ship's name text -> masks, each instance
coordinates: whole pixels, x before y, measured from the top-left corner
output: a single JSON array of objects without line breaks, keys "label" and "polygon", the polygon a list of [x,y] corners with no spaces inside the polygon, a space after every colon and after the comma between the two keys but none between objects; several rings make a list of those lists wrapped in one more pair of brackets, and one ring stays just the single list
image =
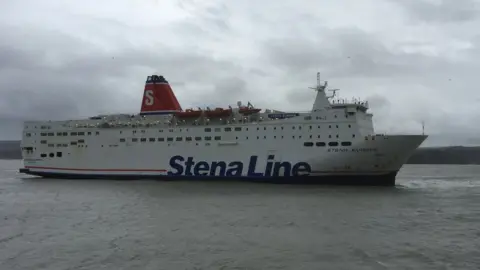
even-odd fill
[{"label": "ship's name text", "polygon": [[326,151],[331,152],[355,152],[359,153],[372,152],[377,152],[378,149],[376,148],[351,148],[353,149],[345,148],[331,148]]},{"label": "ship's name text", "polygon": [[[226,161],[214,161],[210,162],[204,161],[197,161],[192,157],[185,157],[178,155],[172,157],[169,162],[171,169],[168,173],[168,175],[178,176],[182,175],[189,176],[217,176],[238,177],[242,176],[257,177],[297,176],[308,175],[311,171],[311,166],[305,162],[291,163],[287,161],[277,162],[274,161],[274,155],[269,155],[265,166],[263,170],[257,166],[258,160],[258,156],[251,156],[247,165],[245,166],[244,162],[240,161],[224,162]],[[244,168],[248,168],[245,176],[244,172]]]}]

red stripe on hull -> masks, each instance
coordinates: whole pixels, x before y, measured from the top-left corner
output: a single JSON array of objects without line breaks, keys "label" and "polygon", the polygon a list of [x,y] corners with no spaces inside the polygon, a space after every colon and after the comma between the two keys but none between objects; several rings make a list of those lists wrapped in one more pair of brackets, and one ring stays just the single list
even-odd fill
[{"label": "red stripe on hull", "polygon": [[25,166],[25,168],[30,169],[40,169],[57,170],[78,171],[91,171],[120,172],[167,172],[167,170],[162,169],[158,170],[152,169],[92,169],[72,168],[61,168],[53,167],[33,166]]}]

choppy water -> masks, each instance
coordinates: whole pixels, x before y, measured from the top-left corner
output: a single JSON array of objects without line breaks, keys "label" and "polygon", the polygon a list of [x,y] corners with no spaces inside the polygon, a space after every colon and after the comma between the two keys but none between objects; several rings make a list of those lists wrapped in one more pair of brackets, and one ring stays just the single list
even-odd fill
[{"label": "choppy water", "polygon": [[29,269],[156,269],[307,269],[480,269],[480,166],[406,166],[400,173],[397,187],[362,187],[296,186],[250,183],[123,181],[21,179],[17,172],[20,161],[0,161],[0,270]]}]

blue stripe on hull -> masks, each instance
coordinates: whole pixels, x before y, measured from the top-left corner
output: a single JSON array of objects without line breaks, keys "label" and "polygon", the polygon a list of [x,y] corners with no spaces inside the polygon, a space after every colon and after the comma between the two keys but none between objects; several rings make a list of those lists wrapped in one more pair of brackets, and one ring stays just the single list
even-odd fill
[{"label": "blue stripe on hull", "polygon": [[345,185],[358,185],[381,186],[394,186],[397,173],[397,171],[388,173],[381,175],[333,175],[311,176],[274,177],[249,177],[245,176],[241,177],[229,177],[207,176],[182,176],[154,175],[116,175],[94,174],[73,174],[69,173],[35,172],[28,169],[20,169],[20,173],[49,178],[72,179],[100,179],[123,180],[139,180],[143,179],[170,180],[183,180],[190,181],[194,180],[213,181],[227,181],[229,180],[240,181],[259,182],[285,184],[314,184]]}]

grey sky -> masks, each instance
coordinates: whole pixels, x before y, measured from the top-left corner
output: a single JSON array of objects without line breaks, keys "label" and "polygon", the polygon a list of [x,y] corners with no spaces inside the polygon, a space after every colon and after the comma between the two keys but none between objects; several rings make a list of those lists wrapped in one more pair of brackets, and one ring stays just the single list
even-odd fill
[{"label": "grey sky", "polygon": [[285,110],[309,110],[315,93],[307,88],[314,85],[316,72],[320,70],[333,88],[340,88],[340,97],[361,97],[369,100],[378,132],[421,133],[421,121],[425,120],[427,133],[432,135],[425,145],[450,144],[480,144],[478,117],[480,113],[480,95],[477,89],[477,75],[480,68],[480,21],[479,2],[472,0],[357,0],[314,1],[298,0],[270,1],[171,0],[61,1],[8,0],[0,2],[0,139],[18,139],[21,131],[21,121],[28,119],[55,119],[85,117],[99,113],[139,112],[145,76],[154,73],[162,74],[169,80],[183,107],[214,105],[219,106],[233,105],[239,100],[250,101],[258,107]]}]

